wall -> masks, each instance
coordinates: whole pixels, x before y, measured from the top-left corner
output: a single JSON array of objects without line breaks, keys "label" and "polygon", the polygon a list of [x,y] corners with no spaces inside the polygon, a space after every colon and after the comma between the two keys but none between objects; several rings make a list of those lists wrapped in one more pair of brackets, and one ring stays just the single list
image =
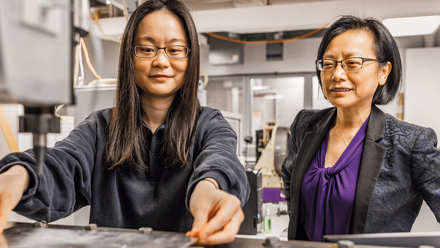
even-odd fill
[{"label": "wall", "polygon": [[440,111],[436,111],[437,107],[440,106],[440,60],[440,47],[434,48],[415,48],[406,50],[406,58],[407,62],[405,68],[406,73],[405,96],[405,121],[415,123],[419,125],[433,128],[439,136],[440,132]]},{"label": "wall", "polygon": [[244,61],[242,65],[209,65],[209,45],[201,45],[201,69],[211,76],[242,74],[259,74],[263,73],[267,74],[286,73],[290,73],[315,72],[315,66],[314,62],[316,58],[316,54],[321,38],[308,38],[310,39],[305,39],[287,42],[283,46],[283,60],[277,61],[266,61],[266,44],[248,44],[244,45]]},{"label": "wall", "polygon": [[[440,106],[440,60],[440,47],[434,48],[415,48],[406,50],[406,64],[405,68],[406,74],[404,116],[405,121],[432,128],[434,129],[438,138],[440,134],[440,112],[437,107]],[[440,231],[440,226],[437,222],[434,215],[425,202],[418,218],[415,223],[412,231]]]}]

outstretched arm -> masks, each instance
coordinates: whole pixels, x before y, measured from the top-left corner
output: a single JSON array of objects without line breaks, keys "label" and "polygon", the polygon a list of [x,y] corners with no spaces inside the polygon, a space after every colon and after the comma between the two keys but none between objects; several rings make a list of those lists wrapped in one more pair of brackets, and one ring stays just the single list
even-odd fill
[{"label": "outstretched arm", "polygon": [[204,116],[194,141],[193,166],[194,171],[189,182],[187,197],[187,205],[194,218],[193,228],[187,235],[199,237],[199,242],[205,244],[216,244],[229,242],[233,241],[244,218],[241,208],[246,202],[249,196],[250,189],[246,174],[243,166],[238,159],[236,152],[237,137],[227,121],[221,115],[219,111],[214,111],[208,116]]},{"label": "outstretched arm", "polygon": [[[51,222],[69,215],[86,204],[91,197],[90,182],[93,169],[96,152],[97,137],[102,137],[96,133],[105,131],[99,126],[97,119],[104,117],[93,114],[91,116],[76,127],[64,140],[57,142],[53,148],[47,148],[46,156],[44,164],[44,169],[42,175],[37,175],[35,157],[31,149],[20,153],[12,153],[4,157],[0,162],[0,171],[2,177],[0,180],[0,187],[7,191],[5,197],[9,197],[8,200],[2,199],[0,205],[2,203],[4,211],[3,215],[8,214],[11,209],[18,213],[35,220],[43,220]],[[19,168],[27,173],[19,173],[28,176],[26,180],[28,184],[24,195],[22,190],[19,196],[19,188],[15,188],[9,185],[16,184],[25,179],[18,179],[17,175],[13,176],[11,172],[12,167],[17,168],[16,165],[20,165]],[[9,183],[4,182],[7,178]],[[19,197],[17,202],[15,197]],[[10,200],[14,197],[14,201]]]}]

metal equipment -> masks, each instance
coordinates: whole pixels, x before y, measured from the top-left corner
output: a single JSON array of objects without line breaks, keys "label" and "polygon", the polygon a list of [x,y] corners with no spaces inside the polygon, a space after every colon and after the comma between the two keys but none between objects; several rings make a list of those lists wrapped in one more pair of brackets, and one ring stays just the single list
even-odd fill
[{"label": "metal equipment", "polygon": [[264,124],[262,141],[265,145],[261,152],[261,154],[254,168],[256,170],[261,170],[263,177],[262,176],[263,196],[263,201],[268,202],[284,201],[284,197],[281,197],[283,187],[281,166],[287,154],[287,142],[289,129],[285,127],[278,127],[276,121],[269,121]]},{"label": "metal equipment", "polygon": [[250,187],[251,190],[249,198],[247,202],[243,207],[243,210],[245,217],[240,227],[239,234],[255,235],[261,231],[263,225],[262,221],[263,217],[262,212],[262,205],[263,201],[262,196],[262,175],[260,171],[252,170],[247,170],[246,172]]},{"label": "metal equipment", "polygon": [[0,4],[0,103],[19,103],[24,105],[24,114],[20,119],[20,132],[33,132],[33,143],[36,159],[40,170],[44,159],[46,144],[46,134],[50,132],[60,132],[59,118],[55,116],[55,106],[61,104],[72,104],[74,100],[73,95],[73,65],[74,39],[75,31],[73,27],[73,0],[2,0]]},{"label": "metal equipment", "polygon": [[182,233],[160,232],[154,231],[150,228],[129,229],[115,228],[102,228],[92,224],[85,226],[76,226],[46,225],[45,223],[37,222],[35,223],[10,223],[11,227],[7,228],[3,234],[3,245],[0,237],[0,247],[26,247],[67,248],[74,247],[81,248],[92,247],[121,248],[125,247],[166,248],[186,248],[198,241],[186,236]]}]

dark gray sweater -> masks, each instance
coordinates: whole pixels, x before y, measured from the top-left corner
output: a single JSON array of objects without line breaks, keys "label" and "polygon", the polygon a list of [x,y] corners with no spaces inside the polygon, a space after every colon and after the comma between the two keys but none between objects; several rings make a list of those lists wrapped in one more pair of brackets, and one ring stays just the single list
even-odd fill
[{"label": "dark gray sweater", "polygon": [[244,205],[248,198],[250,191],[244,168],[236,157],[236,134],[218,110],[205,107],[199,119],[191,152],[190,166],[178,169],[167,166],[161,153],[164,126],[163,124],[153,133],[144,125],[148,134],[149,145],[149,170],[140,172],[108,170],[105,161],[104,149],[107,135],[106,127],[112,109],[105,109],[93,113],[76,127],[64,140],[57,142],[53,148],[48,148],[45,159],[44,174],[37,178],[34,156],[32,150],[7,155],[0,162],[0,173],[17,164],[23,165],[30,173],[30,184],[29,188],[14,211],[34,220],[44,220],[51,222],[69,215],[86,205],[91,205],[90,222],[105,227],[135,228],[144,227],[151,227],[155,230],[185,232],[191,230],[193,219],[188,207],[189,200],[196,183],[208,177],[216,179],[221,189],[238,197]]}]

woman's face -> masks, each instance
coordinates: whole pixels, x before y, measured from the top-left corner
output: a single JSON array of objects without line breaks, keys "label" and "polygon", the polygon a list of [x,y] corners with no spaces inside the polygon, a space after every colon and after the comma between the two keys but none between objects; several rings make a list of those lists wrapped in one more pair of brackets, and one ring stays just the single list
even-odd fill
[{"label": "woman's face", "polygon": [[[323,92],[332,105],[339,108],[361,108],[371,106],[374,94],[378,86],[385,84],[388,74],[391,69],[391,62],[384,66],[379,67],[378,62],[372,61],[366,61],[361,69],[356,71],[346,71],[339,62],[333,71],[321,72],[321,77]],[[349,30],[333,38],[326,49],[322,59],[330,59],[338,61],[352,57],[360,57],[364,58],[377,59],[374,49],[374,38],[369,32],[361,30]]]},{"label": "woman's face", "polygon": [[[188,57],[176,59],[174,58],[168,58],[163,48],[161,49],[154,58],[144,58],[136,57],[133,53],[133,60],[136,73],[136,84],[144,91],[140,94],[150,97],[158,97],[160,98],[174,96],[179,89],[183,86],[184,82],[185,73],[188,63]],[[188,46],[188,41],[183,24],[174,14],[162,11],[154,11],[143,18],[136,31],[135,37],[134,46],[141,45],[147,45],[159,47],[176,46]]]}]

